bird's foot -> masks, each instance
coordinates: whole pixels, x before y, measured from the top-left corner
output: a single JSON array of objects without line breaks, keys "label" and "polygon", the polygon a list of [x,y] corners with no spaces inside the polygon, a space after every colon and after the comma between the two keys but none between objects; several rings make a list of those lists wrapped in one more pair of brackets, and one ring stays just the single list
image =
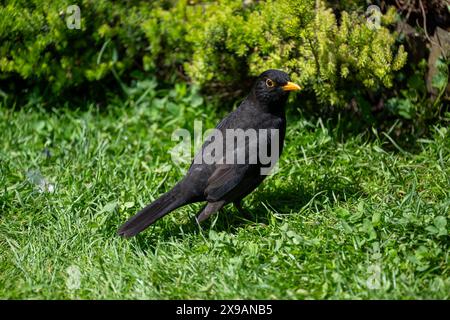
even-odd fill
[{"label": "bird's foot", "polygon": [[253,218],[249,211],[243,208],[240,201],[236,201],[238,202],[234,202],[234,206],[243,217],[249,220],[252,220]]}]

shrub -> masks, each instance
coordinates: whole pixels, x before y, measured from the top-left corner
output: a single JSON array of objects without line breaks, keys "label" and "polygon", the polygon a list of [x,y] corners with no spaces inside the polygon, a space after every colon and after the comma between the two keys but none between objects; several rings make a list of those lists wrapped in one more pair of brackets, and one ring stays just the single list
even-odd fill
[{"label": "shrub", "polygon": [[[311,88],[321,104],[343,105],[353,95],[392,86],[393,75],[405,64],[406,54],[402,46],[397,48],[395,44],[396,37],[387,27],[394,19],[395,13],[389,10],[382,20],[383,24],[378,30],[370,29],[361,13],[339,12],[339,19],[332,10],[337,6],[336,1],[292,0],[247,1],[237,0],[209,1],[169,1],[159,0],[151,2],[131,1],[80,1],[81,15],[81,29],[68,29],[65,21],[66,9],[71,3],[67,0],[34,0],[30,1],[10,0],[0,10],[0,80],[12,87],[15,79],[25,80],[28,87],[44,84],[57,94],[66,90],[110,81],[115,78],[121,81],[128,81],[132,78],[154,74],[171,83],[185,77],[205,88],[213,85],[223,88],[236,87],[267,68],[279,68],[290,72],[293,79]],[[345,7],[355,6],[355,2],[344,1]]]},{"label": "shrub", "polygon": [[135,6],[127,6],[127,2],[123,1],[112,4],[108,1],[81,1],[81,29],[69,29],[66,24],[66,10],[72,3],[67,0],[45,1],[33,0],[31,1],[6,1],[6,5],[0,8],[0,46],[1,54],[0,63],[1,79],[8,79],[14,74],[25,80],[29,80],[29,85],[44,83],[52,89],[54,93],[58,93],[65,89],[75,87],[110,76],[113,69],[119,74],[135,68],[136,56],[146,48],[145,39],[140,24],[145,15]]},{"label": "shrub", "polygon": [[[207,21],[199,27],[193,26],[188,41],[192,42],[195,49],[191,63],[186,63],[186,69],[190,77],[202,85],[214,79],[226,82],[241,78],[242,70],[248,70],[249,74],[254,76],[269,68],[285,69],[291,74],[293,79],[313,88],[320,102],[325,104],[342,105],[358,91],[374,90],[381,86],[391,87],[393,76],[406,62],[406,53],[401,45],[397,50],[395,46],[396,37],[384,25],[377,29],[371,29],[363,16],[353,13],[342,12],[340,22],[336,19],[335,14],[320,1],[310,0],[297,1],[277,0],[260,2],[242,10],[239,1],[229,1],[212,5],[207,8]],[[382,20],[385,25],[392,23],[395,17],[394,11],[389,10]]]}]

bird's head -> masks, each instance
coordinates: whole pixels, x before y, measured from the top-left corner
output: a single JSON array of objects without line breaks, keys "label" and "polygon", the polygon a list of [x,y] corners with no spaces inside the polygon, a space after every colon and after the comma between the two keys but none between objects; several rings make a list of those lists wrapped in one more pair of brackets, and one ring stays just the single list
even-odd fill
[{"label": "bird's head", "polygon": [[290,81],[290,78],[288,74],[279,70],[271,69],[262,73],[257,79],[252,90],[256,99],[260,102],[268,106],[278,106],[283,107],[287,99],[288,93],[291,91],[296,91],[302,89],[298,85]]}]

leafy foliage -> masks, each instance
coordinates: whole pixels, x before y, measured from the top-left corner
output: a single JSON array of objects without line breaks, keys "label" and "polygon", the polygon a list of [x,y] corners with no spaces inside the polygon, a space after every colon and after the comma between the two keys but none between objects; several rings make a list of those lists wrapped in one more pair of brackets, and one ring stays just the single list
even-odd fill
[{"label": "leafy foliage", "polygon": [[[116,69],[119,74],[132,67],[136,53],[144,49],[145,44],[138,39],[141,32],[139,28],[140,14],[137,7],[127,7],[125,2],[112,5],[107,1],[81,1],[81,29],[69,29],[66,25],[66,8],[71,5],[70,1],[61,0],[53,1],[7,1],[6,5],[0,8],[0,22],[1,55],[0,62],[1,78],[7,80],[13,74],[30,81],[31,85],[41,81],[49,85],[55,93],[67,88],[76,87],[87,82],[103,79],[111,70]],[[125,16],[127,20],[126,25],[123,25]]]},{"label": "leafy foliage", "polygon": [[[261,2],[242,11],[237,4],[241,1],[235,1],[233,6],[216,5],[208,8],[209,18],[202,28],[193,34],[194,42],[199,42],[194,53],[193,64],[185,66],[189,75],[202,84],[219,78],[225,82],[240,79],[239,72],[248,68],[249,74],[254,76],[269,68],[285,69],[291,74],[293,79],[305,85],[311,85],[320,102],[324,104],[341,105],[348,101],[348,97],[354,95],[356,90],[375,90],[378,86],[392,87],[393,74],[406,63],[406,53],[401,45],[397,51],[395,47],[395,36],[385,27],[381,26],[377,29],[371,29],[364,18],[356,13],[349,14],[343,11],[339,22],[331,10],[322,2],[307,0],[298,2],[282,0]],[[392,22],[395,14],[391,9],[383,18],[385,24]]]},{"label": "leafy foliage", "polygon": [[66,8],[71,4],[69,0],[45,1],[6,1],[6,5],[0,9],[0,78],[7,82],[16,76],[28,81],[28,86],[45,83],[56,93],[103,80],[120,79],[125,81],[151,73],[172,83],[187,74],[191,80],[203,87],[235,88],[253,76],[269,68],[283,69],[291,73],[294,80],[312,88],[319,101],[324,104],[343,105],[358,91],[364,92],[391,86],[394,73],[404,65],[406,57],[403,47],[395,47],[396,36],[386,28],[394,20],[394,11],[388,11],[382,20],[382,27],[371,30],[362,14],[341,12],[338,20],[330,7],[336,3],[311,0],[250,1],[230,0],[205,2],[188,0],[141,2],[81,1],[81,29],[68,29],[65,21],[67,17]]}]

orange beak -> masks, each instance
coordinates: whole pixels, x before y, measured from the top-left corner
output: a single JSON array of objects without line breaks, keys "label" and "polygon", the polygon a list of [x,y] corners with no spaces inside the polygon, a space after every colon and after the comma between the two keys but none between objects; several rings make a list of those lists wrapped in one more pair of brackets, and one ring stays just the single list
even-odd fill
[{"label": "orange beak", "polygon": [[297,91],[301,89],[302,88],[298,85],[292,82],[288,82],[286,85],[282,86],[282,89],[285,91]]}]

